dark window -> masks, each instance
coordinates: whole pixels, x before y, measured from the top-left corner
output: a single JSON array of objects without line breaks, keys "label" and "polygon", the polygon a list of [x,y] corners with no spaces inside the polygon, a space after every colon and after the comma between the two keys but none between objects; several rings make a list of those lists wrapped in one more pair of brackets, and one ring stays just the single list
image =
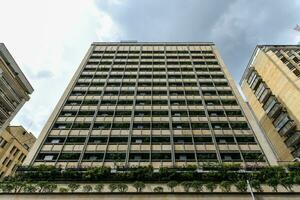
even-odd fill
[{"label": "dark window", "polygon": [[61,153],[59,157],[59,160],[71,161],[71,160],[73,161],[77,161],[79,159],[80,155],[80,153]]}]

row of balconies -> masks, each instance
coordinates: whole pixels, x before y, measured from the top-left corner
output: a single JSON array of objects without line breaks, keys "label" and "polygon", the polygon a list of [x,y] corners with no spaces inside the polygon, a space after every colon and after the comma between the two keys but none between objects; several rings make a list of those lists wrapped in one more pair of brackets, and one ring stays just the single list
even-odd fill
[{"label": "row of balconies", "polygon": [[[46,144],[42,146],[41,152],[61,152],[59,151],[68,152],[82,152],[84,149],[84,145],[74,144],[65,145],[55,144]],[[101,152],[106,151],[116,152],[127,151],[129,147],[128,145],[117,144],[107,145],[101,145],[97,144],[97,145],[88,144],[86,148],[86,152]],[[216,147],[214,144],[205,144],[197,145],[199,144],[191,145],[184,145],[182,144],[178,145],[174,144],[174,150],[180,152],[195,151],[195,147],[197,152],[203,152],[216,151]],[[172,149],[172,145],[155,144],[149,145],[141,145],[143,144],[137,145],[131,144],[130,149],[132,153],[136,152],[151,151],[160,151],[158,152],[169,151],[169,153]],[[260,147],[256,144],[244,144],[246,145],[240,144],[239,145],[233,144],[220,144],[216,146],[221,151],[240,151],[238,150],[245,151],[260,151]]]},{"label": "row of balconies", "polygon": [[[169,98],[168,96],[161,96],[155,95],[153,96],[119,96],[104,96],[103,95],[102,100],[122,100],[124,99],[129,100],[133,100],[136,98],[137,100],[141,99],[142,100],[162,100],[160,99],[168,100]],[[98,100],[101,98],[98,96],[89,95],[85,96],[81,95],[82,96],[69,96],[69,100],[84,100],[82,99],[89,100]],[[184,99],[191,100],[197,100],[201,101],[202,100],[197,97],[188,95],[184,96],[170,96],[171,101],[172,100],[186,100]],[[203,99],[205,100],[221,100],[219,99],[213,96],[203,96]],[[237,99],[233,96],[222,96],[222,100],[234,100]]]},{"label": "row of balconies", "polygon": [[[129,117],[121,117],[115,116],[117,117],[96,117],[95,122],[126,122],[130,123],[132,119],[129,115]],[[135,122],[169,122],[170,118],[168,117],[134,117],[133,120]],[[92,117],[59,117],[56,122],[92,122],[94,118]],[[204,122],[208,122],[208,121],[207,117],[172,117],[171,120],[174,122],[200,122],[198,121]],[[209,120],[213,122],[236,121],[246,121],[245,117],[209,117]]]},{"label": "row of balconies", "polygon": [[[120,91],[134,91],[136,87],[134,86],[130,87],[126,86],[120,87],[121,86],[113,87],[108,87],[110,86],[104,87],[97,87],[93,86],[87,87],[80,86],[82,87],[77,86],[75,87],[74,87],[73,91],[80,91],[93,90],[97,90],[102,91],[103,89],[107,90],[116,91],[122,90]],[[199,90],[199,87],[186,87],[180,86],[175,87],[173,86],[165,87],[167,86],[153,87],[147,87],[139,86],[138,85],[137,90],[159,91],[163,90],[167,91],[168,89],[171,90],[177,90],[182,91],[195,90],[195,91]],[[208,90],[214,90],[227,91],[232,89],[228,86],[227,87],[221,86],[211,87],[203,86],[205,87],[201,87],[202,92],[203,91]]]},{"label": "row of balconies", "polygon": [[[132,72],[127,72],[129,71],[121,72],[115,71],[109,72],[111,73],[98,71],[96,72],[84,71],[80,74],[83,75],[109,75],[107,74],[114,75],[137,75],[137,73],[136,71]],[[195,75],[195,72],[191,71],[192,72],[186,72],[176,71],[178,72],[172,71],[170,73],[170,71],[166,73],[165,71],[163,72],[152,72],[140,71],[139,74],[142,75],[162,75],[166,76],[167,74],[170,75]],[[221,71],[213,71],[209,72],[201,71],[196,71],[196,74],[199,75],[222,75],[225,74]]]},{"label": "row of balconies", "polygon": [[[168,110],[169,108],[168,106],[164,106],[138,105],[134,106],[136,107],[130,106],[110,106],[102,105],[98,107],[96,106],[88,106],[84,105],[80,106],[75,105],[73,106],[65,106],[64,105],[63,110],[71,110],[76,111],[80,109],[89,111],[90,110],[133,110],[131,109],[140,110],[152,110],[161,109]],[[187,110],[185,109],[194,110],[204,110],[204,106],[195,106],[177,105],[172,105],[171,104],[170,109],[177,110]],[[228,105],[219,106],[221,105],[214,106],[216,105],[207,105],[207,108],[211,110],[223,110],[221,109],[230,110],[236,110],[241,108],[237,105],[232,105],[234,106]]]},{"label": "row of balconies", "polygon": [[[197,83],[197,80],[195,79],[181,78],[183,79],[168,79],[170,80],[164,79],[158,79],[154,81],[147,79],[139,78],[138,81],[141,82],[161,82],[165,83],[168,82],[173,83],[178,82]],[[116,82],[120,82],[120,79],[105,79],[93,78],[95,79],[89,78],[79,78],[77,82],[80,83],[87,83],[91,82],[96,83],[104,82],[102,83],[108,82],[112,83]],[[210,78],[206,79],[199,79],[199,82],[200,84],[206,82],[226,82],[228,81],[224,78]],[[128,78],[123,78],[122,81],[125,82],[136,83],[137,79],[136,78],[132,79]]]},{"label": "row of balconies", "polygon": [[[170,135],[172,135],[170,130],[131,130],[133,131],[127,130],[90,130],[92,131],[86,130],[82,130],[78,129],[76,130],[72,129],[74,130],[51,130],[49,134],[51,136],[65,136],[69,135],[74,136],[86,136],[90,134],[90,135],[95,136],[109,136],[107,135],[116,136],[126,136],[130,135],[135,136],[150,136],[148,135],[157,136],[166,136],[170,137]],[[232,136],[233,134],[237,136],[253,136],[253,134],[252,130],[214,130],[213,133],[217,136]],[[212,134],[212,130],[173,130],[173,134],[177,136],[191,135],[198,136],[211,136]]]}]

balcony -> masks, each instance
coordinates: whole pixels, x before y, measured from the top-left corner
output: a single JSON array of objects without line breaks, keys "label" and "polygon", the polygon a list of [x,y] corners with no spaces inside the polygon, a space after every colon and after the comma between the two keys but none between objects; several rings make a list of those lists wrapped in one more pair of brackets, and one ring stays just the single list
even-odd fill
[{"label": "balcony", "polygon": [[273,106],[273,107],[267,114],[269,117],[273,119],[277,117],[280,112],[282,108],[281,104],[277,103]]},{"label": "balcony", "polygon": [[296,125],[294,121],[289,121],[279,130],[279,134],[282,136],[286,136]]},{"label": "balcony", "polygon": [[285,142],[288,147],[293,147],[299,144],[300,142],[300,132],[298,131],[296,132],[294,132]]}]

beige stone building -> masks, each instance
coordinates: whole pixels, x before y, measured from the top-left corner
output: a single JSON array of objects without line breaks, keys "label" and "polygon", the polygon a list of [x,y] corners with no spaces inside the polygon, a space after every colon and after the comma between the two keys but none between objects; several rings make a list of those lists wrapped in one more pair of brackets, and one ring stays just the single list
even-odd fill
[{"label": "beige stone building", "polygon": [[44,164],[70,168],[97,166],[121,167],[144,166],[151,165],[155,168],[194,165],[200,167],[206,163],[239,163],[243,165],[261,165],[276,164],[275,156],[266,144],[260,145],[257,141],[261,141],[262,134],[258,125],[240,95],[233,80],[213,43],[151,43],[122,42],[118,43],[93,43],[42,131],[34,147],[25,161],[25,165],[37,165]]},{"label": "beige stone building", "polygon": [[8,126],[5,130],[0,133],[0,178],[11,175],[15,172],[16,168],[22,164],[26,157],[30,149],[33,145],[36,140],[35,136],[31,133],[26,131],[22,126]]},{"label": "beige stone building", "polygon": [[248,101],[250,108],[259,122],[264,132],[265,137],[270,145],[279,162],[285,162],[299,159],[300,153],[300,68],[300,45],[259,45],[256,48],[244,74],[240,83],[243,91]]},{"label": "beige stone building", "polygon": [[19,67],[14,59],[11,55],[8,50],[3,43],[0,43],[0,134],[9,124],[9,123],[21,108],[25,102],[29,100],[29,96],[33,91],[32,87]]}]

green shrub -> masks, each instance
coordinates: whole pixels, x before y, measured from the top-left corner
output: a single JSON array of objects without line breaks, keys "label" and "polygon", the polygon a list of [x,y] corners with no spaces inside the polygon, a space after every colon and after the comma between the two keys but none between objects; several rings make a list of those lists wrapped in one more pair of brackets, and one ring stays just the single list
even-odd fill
[{"label": "green shrub", "polygon": [[103,190],[104,186],[105,185],[98,183],[100,184],[96,184],[95,189],[97,192],[101,192]]},{"label": "green shrub", "polygon": [[203,189],[203,183],[199,181],[193,181],[192,183],[191,181],[191,186],[195,192],[201,192]]},{"label": "green shrub", "polygon": [[263,192],[261,185],[261,182],[259,180],[255,179],[250,181],[250,186],[256,190],[258,192]]},{"label": "green shrub", "polygon": [[69,186],[68,187],[72,193],[79,189],[80,185],[75,183],[71,183],[67,185]]},{"label": "green shrub", "polygon": [[214,182],[209,182],[205,184],[206,189],[211,192],[212,192],[217,188],[217,184]]},{"label": "green shrub", "polygon": [[122,183],[118,183],[120,184],[117,184],[117,188],[119,192],[127,192],[128,188],[127,184]]},{"label": "green shrub", "polygon": [[189,192],[189,190],[192,186],[192,182],[188,181],[183,181],[185,182],[181,182],[181,186],[183,187],[185,192]]},{"label": "green shrub", "polygon": [[110,192],[113,192],[118,188],[116,183],[111,183],[110,185],[109,183],[109,188]]},{"label": "green shrub", "polygon": [[171,192],[174,192],[174,188],[178,185],[178,182],[176,181],[171,181],[167,183],[167,185],[171,190]]},{"label": "green shrub", "polygon": [[66,193],[70,190],[66,189],[68,188],[63,187],[59,188],[59,192],[62,193]]},{"label": "green shrub", "polygon": [[37,191],[37,186],[33,184],[26,184],[23,189],[24,192],[29,193],[33,193]]},{"label": "green shrub", "polygon": [[220,187],[223,192],[230,192],[231,188],[231,182],[227,181],[223,181],[220,183]]},{"label": "green shrub", "polygon": [[266,180],[266,184],[271,187],[272,187],[273,191],[276,192],[279,190],[277,188],[279,184],[279,180],[276,178],[270,178]]},{"label": "green shrub", "polygon": [[86,192],[91,192],[93,189],[91,185],[84,185],[83,187],[83,191]]},{"label": "green shrub", "polygon": [[141,192],[145,187],[145,183],[138,181],[137,181],[133,183],[133,187],[135,188],[137,192]]},{"label": "green shrub", "polygon": [[291,177],[286,177],[279,180],[280,183],[285,189],[289,191],[293,191],[292,189],[294,182],[293,178]]},{"label": "green shrub", "polygon": [[153,191],[158,193],[162,193],[164,191],[163,187],[159,186],[158,186],[154,188]]},{"label": "green shrub", "polygon": [[236,188],[239,192],[246,192],[248,187],[248,185],[246,181],[238,181],[234,184]]}]

